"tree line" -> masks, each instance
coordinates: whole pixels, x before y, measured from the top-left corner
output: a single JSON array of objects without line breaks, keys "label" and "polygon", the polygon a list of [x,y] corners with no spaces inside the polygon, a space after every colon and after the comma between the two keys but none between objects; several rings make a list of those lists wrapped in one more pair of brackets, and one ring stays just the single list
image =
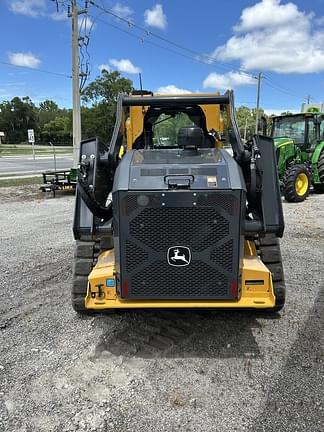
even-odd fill
[{"label": "tree line", "polygon": [[[56,102],[51,100],[45,100],[37,106],[28,96],[23,98],[15,97],[9,101],[0,102],[0,131],[6,133],[1,142],[13,144],[27,143],[27,129],[34,129],[36,143],[45,145],[51,142],[55,145],[72,145],[72,109],[60,108]],[[122,77],[118,71],[109,72],[104,69],[101,74],[83,90],[81,95],[82,103],[81,111],[82,139],[98,136],[104,142],[109,142],[115,122],[115,114],[117,97],[120,92],[129,93],[133,90],[132,80]],[[255,127],[256,110],[241,106],[236,109],[237,119],[242,138],[243,136],[249,137],[253,135]]]}]

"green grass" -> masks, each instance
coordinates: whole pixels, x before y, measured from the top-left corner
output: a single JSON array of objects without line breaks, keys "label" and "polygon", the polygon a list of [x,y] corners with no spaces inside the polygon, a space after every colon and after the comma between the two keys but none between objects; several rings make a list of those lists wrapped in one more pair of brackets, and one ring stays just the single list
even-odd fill
[{"label": "green grass", "polygon": [[22,176],[26,178],[35,177],[41,177],[41,173],[36,173],[32,171],[24,173],[19,172],[11,173],[1,173],[0,176],[0,180],[10,178],[20,177],[21,178]]},{"label": "green grass", "polygon": [[[5,156],[33,156],[32,145],[22,145],[0,144],[0,157]],[[48,146],[41,146],[35,145],[34,147],[36,156],[53,156],[54,152],[52,147]],[[64,154],[72,155],[72,146],[60,146],[55,148],[55,152],[57,156]]]},{"label": "green grass", "polygon": [[26,185],[41,184],[43,183],[43,179],[40,177],[28,177],[24,178],[17,178],[5,179],[5,180],[0,178],[0,187],[20,186]]}]

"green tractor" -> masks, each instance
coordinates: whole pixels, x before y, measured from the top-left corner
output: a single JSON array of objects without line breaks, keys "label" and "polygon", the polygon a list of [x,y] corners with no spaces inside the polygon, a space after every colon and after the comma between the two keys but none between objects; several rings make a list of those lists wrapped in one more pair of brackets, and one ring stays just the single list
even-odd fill
[{"label": "green tractor", "polygon": [[324,192],[324,114],[317,112],[306,112],[306,113],[282,115],[273,117],[273,122],[271,135],[274,140],[276,151],[279,177],[284,197],[289,202],[303,202],[307,197],[312,184],[315,192]]}]

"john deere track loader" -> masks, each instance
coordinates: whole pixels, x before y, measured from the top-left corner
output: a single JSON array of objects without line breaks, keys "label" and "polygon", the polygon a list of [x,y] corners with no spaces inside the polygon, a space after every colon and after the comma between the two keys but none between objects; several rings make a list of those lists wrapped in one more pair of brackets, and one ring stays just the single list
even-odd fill
[{"label": "john deere track loader", "polygon": [[[96,139],[83,141],[81,145],[80,164],[75,207],[74,230],[76,241],[72,295],[72,306],[79,314],[95,311],[135,308],[250,308],[280,310],[285,303],[285,286],[278,238],[283,235],[284,226],[274,145],[270,137],[256,136],[247,145],[243,146],[236,123],[232,91],[224,94],[162,96],[147,94],[120,95],[117,106],[117,118],[110,145],[106,146]],[[232,148],[231,154],[223,148],[224,144]]]}]

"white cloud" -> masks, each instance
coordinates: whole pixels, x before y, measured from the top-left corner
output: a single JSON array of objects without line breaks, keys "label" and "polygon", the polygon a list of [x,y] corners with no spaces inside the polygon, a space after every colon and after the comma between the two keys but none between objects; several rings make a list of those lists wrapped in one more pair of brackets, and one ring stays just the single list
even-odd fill
[{"label": "white cloud", "polygon": [[247,74],[239,72],[229,72],[225,74],[211,73],[206,77],[203,83],[203,87],[206,88],[227,89],[231,89],[239,86],[250,85],[255,85],[256,81],[253,77]]},{"label": "white cloud", "polygon": [[242,11],[239,24],[234,27],[234,35],[222,46],[217,47],[211,55],[216,60],[226,61],[239,60],[243,69],[254,70],[267,70],[279,73],[308,73],[324,71],[324,31],[316,26],[316,18],[313,13],[307,13],[299,10],[297,6],[291,2],[282,5],[280,0],[261,0],[253,6],[247,8]]},{"label": "white cloud", "polygon": [[32,52],[22,53],[17,52],[19,53],[9,53],[8,55],[10,63],[17,66],[23,66],[31,68],[36,68],[41,64],[41,60],[37,58]]},{"label": "white cloud", "polygon": [[140,68],[135,66],[129,59],[119,59],[121,60],[114,59],[110,59],[109,62],[114,67],[121,72],[123,72],[131,74],[136,74],[141,72],[141,70]]},{"label": "white cloud", "polygon": [[64,21],[68,20],[68,16],[66,11],[63,11],[59,12],[55,12],[49,15],[54,21]]},{"label": "white cloud", "polygon": [[161,29],[165,29],[167,25],[167,18],[163,11],[162,5],[161,4],[157,4],[151,9],[149,9],[145,10],[144,14],[145,22],[148,26],[156,27]]},{"label": "white cloud", "polygon": [[111,71],[111,67],[107,64],[102,64],[98,66],[98,68],[100,71],[101,72],[103,70],[105,70],[109,72]]},{"label": "white cloud", "polygon": [[294,3],[281,4],[281,0],[261,0],[260,2],[243,10],[240,19],[240,23],[233,29],[238,32],[243,32],[258,29],[262,29],[265,27],[277,27],[289,24],[298,21],[299,24],[303,23],[307,24],[308,17],[304,12],[300,12]]},{"label": "white cloud", "polygon": [[112,12],[124,19],[130,19],[134,12],[131,8],[118,2],[111,8]]},{"label": "white cloud", "polygon": [[44,0],[12,0],[9,4],[9,8],[13,13],[27,15],[29,16],[36,17],[44,14],[46,7],[46,1]]},{"label": "white cloud", "polygon": [[190,91],[185,89],[179,88],[174,85],[165,85],[167,86],[162,86],[157,89],[156,93],[159,94],[187,94],[191,93]]},{"label": "white cloud", "polygon": [[[9,6],[9,10],[16,14],[20,14],[29,16],[34,17],[48,17],[56,21],[64,21],[68,19],[67,14],[67,10],[63,11],[48,13],[46,11],[47,0],[8,0]],[[53,4],[54,8],[55,6],[54,2]]]}]

